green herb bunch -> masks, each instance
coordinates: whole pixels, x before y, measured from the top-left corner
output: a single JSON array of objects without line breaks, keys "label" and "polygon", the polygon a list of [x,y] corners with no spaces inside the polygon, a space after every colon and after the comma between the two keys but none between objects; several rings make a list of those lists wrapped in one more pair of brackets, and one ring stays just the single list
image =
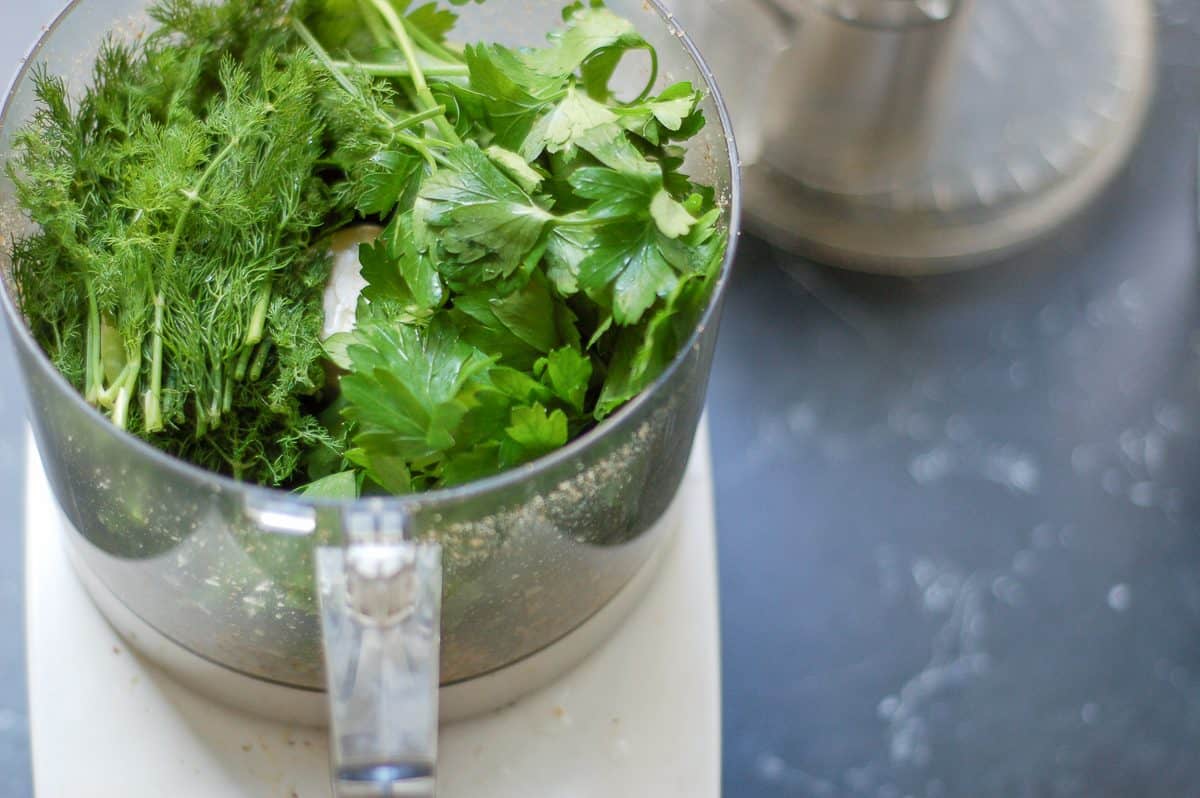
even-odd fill
[{"label": "green herb bunch", "polygon": [[[596,4],[572,4],[545,48],[516,50],[495,44],[455,45],[448,39],[457,17],[433,3],[413,8],[408,0],[229,0],[212,6],[193,0],[161,0],[150,12],[160,27],[137,45],[106,44],[88,87],[73,104],[61,79],[35,74],[39,111],[19,136],[10,174],[39,232],[16,243],[14,260],[22,307],[34,333],[60,370],[117,424],[194,463],[253,482],[331,496],[376,492],[407,493],[473,480],[529,461],[565,445],[646,388],[675,356],[706,306],[728,242],[714,193],[683,174],[684,144],[704,127],[700,91],[684,82],[655,95],[657,55],[631,24]],[[339,230],[370,223],[383,231],[359,251],[364,288],[354,329],[322,341],[322,293],[330,272],[329,237]],[[638,96],[623,102],[610,88],[624,58],[637,50],[652,66],[650,83]]]}]

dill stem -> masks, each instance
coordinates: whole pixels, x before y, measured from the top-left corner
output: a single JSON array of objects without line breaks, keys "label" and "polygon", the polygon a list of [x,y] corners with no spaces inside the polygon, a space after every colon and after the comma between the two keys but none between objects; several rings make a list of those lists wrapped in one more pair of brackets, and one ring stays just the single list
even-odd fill
[{"label": "dill stem", "polygon": [[258,346],[251,363],[249,374],[249,380],[254,381],[259,380],[263,371],[267,355],[270,349],[270,339],[264,339]]},{"label": "dill stem", "polygon": [[214,429],[219,426],[221,417],[221,406],[223,394],[223,370],[221,362],[216,362],[214,369],[214,381],[215,385],[208,413]]},{"label": "dill stem", "polygon": [[200,194],[208,181],[227,157],[231,154],[234,148],[240,144],[241,138],[238,134],[234,134],[208,165],[195,185],[190,189],[183,192],[187,202],[177,221],[168,245],[166,261],[170,263],[174,260],[185,223],[193,207],[199,202]]},{"label": "dill stem", "polygon": [[140,347],[133,350],[133,356],[123,369],[115,384],[118,388],[114,402],[112,418],[114,424],[121,429],[126,429],[128,425],[128,412],[129,404],[134,392],[141,367],[140,363],[141,359]]},{"label": "dill stem", "polygon": [[196,416],[197,416],[195,437],[198,441],[206,435],[208,430],[207,423],[207,417],[202,405],[202,402],[198,394],[195,396]]},{"label": "dill stem", "polygon": [[255,348],[254,345],[247,344],[243,346],[235,366],[234,375],[234,379],[239,382],[243,381],[246,375],[250,360]]},{"label": "dill stem", "polygon": [[158,292],[154,299],[154,317],[151,344],[151,361],[150,386],[143,398],[145,432],[159,432],[163,427],[161,402],[163,351],[163,330],[164,300],[162,294]]},{"label": "dill stem", "polygon": [[234,382],[234,378],[229,378],[225,380],[224,392],[222,399],[222,413],[229,413],[232,409],[233,388]]},{"label": "dill stem", "polygon": [[[411,78],[418,96],[425,110],[438,106],[431,92],[417,57],[413,42],[407,27],[387,0],[370,0],[391,30],[411,70]],[[443,137],[457,146],[463,143],[443,113],[434,119],[435,124]]]},{"label": "dill stem", "polygon": [[85,354],[85,400],[90,404],[94,405],[98,403],[101,390],[100,335],[100,324],[98,308],[93,290],[89,282],[88,289],[88,312],[87,335]]},{"label": "dill stem", "polygon": [[272,282],[268,278],[260,289],[258,298],[255,304],[244,341],[246,346],[252,346],[260,342],[264,336],[266,318],[272,293]]},{"label": "dill stem", "polygon": [[112,415],[112,420],[115,426],[123,430],[127,429],[128,408],[130,399],[130,392],[127,386],[122,385],[119,389],[116,398]]}]

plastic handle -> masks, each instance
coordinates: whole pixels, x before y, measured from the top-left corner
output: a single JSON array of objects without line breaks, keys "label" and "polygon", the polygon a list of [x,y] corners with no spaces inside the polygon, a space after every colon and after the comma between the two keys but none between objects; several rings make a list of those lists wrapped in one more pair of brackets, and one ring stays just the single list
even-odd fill
[{"label": "plastic handle", "polygon": [[316,567],[322,619],[330,722],[334,794],[342,798],[431,798],[435,794],[437,746],[441,583],[441,553],[438,545],[411,541],[406,517],[400,512],[384,510],[382,503],[370,503],[345,515],[344,546],[317,549]]}]

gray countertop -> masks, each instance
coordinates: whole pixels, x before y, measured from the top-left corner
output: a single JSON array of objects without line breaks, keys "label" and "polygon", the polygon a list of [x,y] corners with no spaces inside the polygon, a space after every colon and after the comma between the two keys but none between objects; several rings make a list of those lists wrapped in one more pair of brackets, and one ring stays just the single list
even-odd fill
[{"label": "gray countertop", "polygon": [[[1161,84],[1149,128],[1132,164],[1096,207],[1053,239],[1010,262],[973,273],[927,281],[866,278],[815,267],[747,238],[729,300],[710,398],[719,515],[724,669],[725,793],[733,798],[832,796],[956,798],[960,796],[1180,796],[1200,793],[1200,283],[1197,276],[1196,145],[1200,127],[1200,0],[1177,0],[1163,5]],[[20,593],[23,400],[7,342],[0,342],[0,372],[11,375],[0,395],[0,506],[9,508],[0,574],[0,743],[0,796],[29,795]],[[37,1],[6,15],[0,30],[0,62],[11,65],[56,5]]]},{"label": "gray countertop", "polygon": [[1200,2],[1164,3],[1160,85],[1149,128],[1129,168],[1096,206],[1054,239],[1012,261],[973,273],[924,281],[869,278],[820,269],[747,240],[730,300],[710,396],[719,517],[725,701],[725,789],[728,796],[928,796],[1200,796],[1200,397],[1200,275],[1197,268],[1196,150],[1200,124]]}]

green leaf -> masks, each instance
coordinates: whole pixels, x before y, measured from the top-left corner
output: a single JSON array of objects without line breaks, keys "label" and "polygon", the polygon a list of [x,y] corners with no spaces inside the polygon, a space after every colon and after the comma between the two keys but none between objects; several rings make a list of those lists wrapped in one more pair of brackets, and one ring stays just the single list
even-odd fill
[{"label": "green leaf", "polygon": [[414,492],[414,484],[413,475],[405,458],[401,456],[389,454],[385,448],[364,448],[351,449],[346,452],[346,459],[363,469],[365,476],[389,494],[402,495]]},{"label": "green leaf", "polygon": [[703,115],[698,109],[704,93],[694,89],[690,82],[681,82],[670,87],[657,96],[640,103],[618,106],[613,110],[621,127],[657,145],[676,135],[686,138],[703,128]]},{"label": "green leaf", "polygon": [[679,285],[675,270],[663,253],[663,235],[653,226],[638,222],[618,222],[598,229],[596,236],[598,246],[580,265],[580,287],[598,301],[611,302],[615,322],[620,325],[636,324],[657,299],[668,295]]},{"label": "green leaf", "polygon": [[555,310],[556,302],[545,279],[538,272],[521,290],[504,297],[498,297],[488,300],[498,320],[518,338],[540,352],[547,352],[559,342]]},{"label": "green leaf", "polygon": [[583,412],[593,370],[592,360],[575,347],[565,347],[551,352],[535,366],[535,371],[540,373],[541,378],[553,391],[556,396],[577,412]]},{"label": "green leaf", "polygon": [[570,177],[570,183],[578,195],[594,201],[588,208],[586,217],[594,221],[604,221],[620,219],[646,219],[650,217],[652,202],[661,189],[661,175],[649,176],[633,175],[602,167],[586,167],[576,170]]},{"label": "green leaf", "polygon": [[579,149],[592,155],[604,165],[624,173],[646,177],[662,177],[660,168],[646,159],[631,142],[618,123],[618,117],[612,110],[578,91],[572,85],[560,102],[550,107],[531,129],[521,148],[522,156],[531,161],[545,152],[555,154],[562,153],[568,162],[574,160]]},{"label": "green leaf", "polygon": [[545,255],[546,261],[546,274],[559,294],[563,296],[571,296],[578,292],[580,265],[592,251],[594,239],[590,228],[585,226],[557,226],[552,230]]},{"label": "green leaf", "polygon": [[540,113],[565,89],[566,82],[563,76],[546,76],[533,71],[514,51],[499,45],[468,45],[463,54],[469,70],[468,87],[446,87],[458,97],[464,108],[472,112],[489,129],[495,144],[510,150],[519,149]]},{"label": "green leaf", "polygon": [[538,357],[561,343],[556,320],[556,305],[558,301],[552,294],[545,278],[536,272],[525,286],[503,297],[496,297],[485,291],[455,297],[454,316],[465,340],[483,351],[492,352],[500,356],[501,361],[518,368],[529,369]]},{"label": "green leaf", "polygon": [[374,325],[356,331],[357,341],[348,348],[352,370],[340,380],[346,404],[342,415],[357,427],[352,441],[374,463],[379,452],[413,463],[432,458],[455,446],[455,429],[469,408],[462,395],[469,381],[488,367],[492,359],[460,339],[457,330],[440,316],[426,329],[405,325]]},{"label": "green leaf", "polygon": [[358,342],[358,338],[354,332],[340,332],[328,337],[322,342],[323,350],[327,358],[338,367],[348,371],[352,366],[352,361],[349,352],[349,347]]},{"label": "green leaf", "polygon": [[618,118],[612,110],[590,98],[573,86],[568,89],[567,95],[534,125],[521,148],[521,155],[528,161],[532,162],[544,152],[558,153],[570,150],[578,146],[580,141],[597,128],[604,128],[603,135],[611,136],[622,135],[616,123]]},{"label": "green leaf", "polygon": [[360,475],[355,471],[351,470],[329,475],[303,486],[296,491],[299,495],[309,498],[330,499],[355,499],[359,497],[360,487]]},{"label": "green leaf", "polygon": [[524,191],[498,169],[474,143],[451,150],[446,157],[446,164],[422,183],[414,211],[414,232],[421,247],[435,252],[438,263],[446,260],[476,267],[478,282],[511,275],[538,245],[544,228],[552,218],[551,214],[534,203]]},{"label": "green leaf", "polygon": [[719,274],[728,242],[727,235],[714,233],[704,243],[697,256],[707,258],[696,272],[680,282],[668,298],[640,326],[620,329],[614,354],[595,409],[595,417],[600,421],[646,389],[667,367],[678,354],[692,333],[709,303],[714,284]]},{"label": "green leaf", "polygon": [[415,9],[407,17],[407,21],[430,37],[434,41],[440,43],[444,42],[448,33],[454,28],[458,18],[455,13],[444,9],[439,9],[436,3],[430,2]]},{"label": "green leaf", "polygon": [[683,205],[676,201],[664,190],[659,190],[654,196],[650,206],[651,215],[660,230],[667,238],[676,239],[687,234],[695,223],[696,219],[690,215]]},{"label": "green leaf", "polygon": [[536,72],[549,76],[566,76],[576,71],[590,58],[601,52],[612,50],[625,50],[650,47],[629,21],[603,8],[588,8],[578,4],[567,10],[565,15],[567,26],[565,30],[550,34],[550,47],[525,54],[524,60]]},{"label": "green leaf", "polygon": [[445,301],[446,291],[432,260],[416,248],[411,213],[396,214],[388,226],[373,243],[360,245],[359,256],[362,277],[368,282],[361,295],[370,302],[395,303],[409,319],[425,319]]},{"label": "green leaf", "polygon": [[565,414],[560,410],[549,411],[540,404],[535,404],[531,407],[513,407],[511,414],[511,424],[505,431],[511,440],[522,449],[519,459],[523,461],[534,459],[565,445],[568,438],[568,420]]},{"label": "green leaf", "polygon": [[413,188],[423,163],[416,155],[389,150],[378,153],[370,159],[369,164],[360,178],[361,190],[356,203],[357,212],[365,216],[375,215],[387,216]]}]

